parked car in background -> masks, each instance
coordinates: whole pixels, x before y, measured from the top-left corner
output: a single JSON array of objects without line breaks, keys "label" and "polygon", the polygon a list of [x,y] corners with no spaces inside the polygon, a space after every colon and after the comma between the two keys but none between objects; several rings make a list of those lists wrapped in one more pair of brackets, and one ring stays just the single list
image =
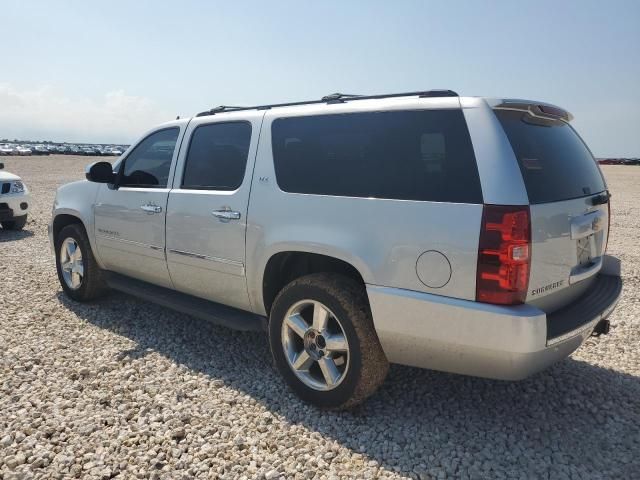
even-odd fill
[{"label": "parked car in background", "polygon": [[37,145],[32,149],[34,155],[49,155],[49,152],[47,148],[43,145]]},{"label": "parked car in background", "polygon": [[640,164],[640,159],[634,158],[607,158],[605,159],[599,159],[598,162],[599,164],[608,165],[636,165]]},{"label": "parked car in background", "polygon": [[0,224],[4,229],[11,230],[21,230],[26,224],[29,209],[30,197],[29,191],[19,176],[4,171],[4,164],[0,162]]},{"label": "parked car in background", "polygon": [[84,146],[86,147],[80,147],[80,154],[88,156],[92,156],[95,155],[95,151],[92,147],[88,147]]},{"label": "parked car in background", "polygon": [[31,149],[25,146],[17,146],[16,150],[16,154],[18,155],[25,156],[32,155],[32,153],[33,153]]},{"label": "parked car in background", "polygon": [[448,90],[362,97],[335,94],[312,102],[244,108],[218,108],[153,128],[115,164],[97,162],[86,168],[86,180],[58,188],[49,229],[60,284],[69,298],[87,302],[112,287],[233,328],[267,330],[274,363],[291,388],[303,399],[325,408],[346,408],[365,400],[385,379],[389,362],[504,380],[520,380],[568,356],[591,335],[608,332],[608,317],[622,293],[618,262],[605,254],[609,231],[609,192],[596,161],[570,124],[573,117],[561,108],[541,102],[459,96]]},{"label": "parked car in background", "polygon": [[[26,143],[16,144],[10,144],[0,144],[0,155],[24,155],[28,154],[35,155],[60,154],[96,156],[120,156],[129,147],[123,146],[90,145],[86,144],[82,145],[68,144],[30,144]],[[31,153],[25,151],[30,149]]]},{"label": "parked car in background", "polygon": [[0,155],[12,155],[16,154],[16,150],[14,146],[7,144],[3,144],[5,145],[0,145]]}]

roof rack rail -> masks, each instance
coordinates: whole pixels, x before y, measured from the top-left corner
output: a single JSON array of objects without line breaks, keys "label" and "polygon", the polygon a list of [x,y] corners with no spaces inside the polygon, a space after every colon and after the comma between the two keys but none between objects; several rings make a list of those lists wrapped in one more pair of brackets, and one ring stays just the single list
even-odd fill
[{"label": "roof rack rail", "polygon": [[423,98],[444,97],[458,97],[459,95],[454,91],[447,89],[436,89],[430,90],[422,93],[422,94],[418,95]]},{"label": "roof rack rail", "polygon": [[336,92],[337,93],[330,94],[322,97],[321,101],[329,103],[342,103],[345,101],[342,99],[352,99],[362,97],[362,95],[352,94],[344,94]]},{"label": "roof rack rail", "polygon": [[215,107],[205,112],[201,112],[195,116],[201,116],[212,115],[216,113],[239,110],[244,110],[253,108],[254,107],[232,106],[221,105],[216,107]]},{"label": "roof rack rail", "polygon": [[367,100],[378,99],[417,96],[421,98],[452,97],[460,96],[454,91],[446,89],[433,90],[387,94],[367,95],[357,95],[336,93],[324,96],[319,100],[315,100],[262,105],[248,107],[220,106],[197,114],[196,117],[212,115],[219,113],[233,111],[256,110],[267,110],[273,108],[295,106],[309,105],[325,103],[329,104],[336,103],[343,103],[347,101]]}]

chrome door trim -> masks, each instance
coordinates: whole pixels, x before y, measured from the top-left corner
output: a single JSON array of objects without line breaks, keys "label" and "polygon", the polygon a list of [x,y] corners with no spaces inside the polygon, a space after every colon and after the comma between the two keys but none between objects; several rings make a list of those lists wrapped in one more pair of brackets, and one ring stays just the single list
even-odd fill
[{"label": "chrome door trim", "polygon": [[109,240],[113,240],[119,242],[133,245],[146,248],[149,248],[153,250],[163,250],[163,248],[159,246],[147,244],[130,240],[119,238],[114,236],[102,235],[96,234],[96,238]]},{"label": "chrome door trim", "polygon": [[214,257],[201,254],[174,249],[169,249],[169,252],[175,254],[188,257],[219,263],[232,266],[237,267],[243,276],[245,275],[245,268],[244,263],[233,260],[218,257]]}]

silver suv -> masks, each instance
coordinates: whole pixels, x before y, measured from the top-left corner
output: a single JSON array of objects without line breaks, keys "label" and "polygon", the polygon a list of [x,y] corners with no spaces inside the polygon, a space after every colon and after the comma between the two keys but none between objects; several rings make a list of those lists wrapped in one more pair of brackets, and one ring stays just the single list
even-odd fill
[{"label": "silver suv", "polygon": [[56,196],[50,230],[60,282],[66,294],[77,301],[89,301],[111,287],[232,328],[267,331],[275,365],[292,389],[302,398],[324,408],[346,408],[361,402],[383,382],[390,362],[497,379],[519,380],[569,355],[590,335],[608,332],[608,317],[622,292],[618,261],[605,255],[609,226],[609,193],[596,161],[570,124],[571,114],[557,107],[537,101],[460,97],[450,90],[372,96],[331,95],[317,101],[250,107],[221,107],[153,128],[114,164],[99,162],[88,166],[85,180],[60,187]]}]

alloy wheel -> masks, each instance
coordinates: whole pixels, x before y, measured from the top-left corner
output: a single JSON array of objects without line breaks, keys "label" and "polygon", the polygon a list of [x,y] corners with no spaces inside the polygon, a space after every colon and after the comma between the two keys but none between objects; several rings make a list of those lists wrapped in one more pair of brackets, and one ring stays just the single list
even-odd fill
[{"label": "alloy wheel", "polygon": [[303,300],[293,305],[288,311],[282,324],[281,338],[284,351],[288,364],[297,377],[306,385],[316,390],[327,391],[335,388],[344,380],[349,368],[349,347],[345,331],[337,317],[323,303],[313,300]]},{"label": "alloy wheel", "polygon": [[81,287],[84,276],[84,267],[81,249],[75,239],[68,237],[62,243],[60,249],[60,266],[63,278],[67,286],[72,289],[76,290]]}]

